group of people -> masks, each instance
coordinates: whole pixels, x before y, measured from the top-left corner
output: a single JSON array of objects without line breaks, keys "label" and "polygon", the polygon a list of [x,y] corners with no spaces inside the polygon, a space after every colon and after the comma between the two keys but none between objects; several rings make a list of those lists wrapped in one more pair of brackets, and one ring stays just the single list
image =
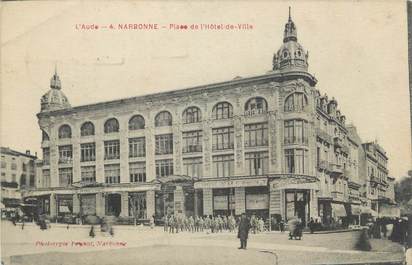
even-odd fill
[{"label": "group of people", "polygon": [[175,233],[186,231],[189,232],[197,232],[210,231],[211,233],[215,233],[225,231],[233,232],[236,228],[237,223],[235,217],[231,216],[194,216],[185,216],[181,214],[173,215],[174,214],[163,217],[164,227],[164,232]]},{"label": "group of people", "polygon": [[405,244],[407,240],[408,226],[408,220],[406,216],[402,218],[379,218],[374,221],[368,224],[368,234],[369,238],[387,238],[393,241],[393,242],[397,242],[401,244]]}]

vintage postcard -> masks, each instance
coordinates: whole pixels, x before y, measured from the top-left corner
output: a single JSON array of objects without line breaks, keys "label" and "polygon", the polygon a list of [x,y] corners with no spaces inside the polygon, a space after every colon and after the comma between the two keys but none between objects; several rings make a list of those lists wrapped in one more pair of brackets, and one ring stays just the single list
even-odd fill
[{"label": "vintage postcard", "polygon": [[412,178],[410,70],[408,66],[408,20],[412,26],[410,2],[400,1],[7,1],[1,3],[1,87],[0,94],[1,168],[1,262],[5,265],[177,264],[410,264],[412,241]]}]

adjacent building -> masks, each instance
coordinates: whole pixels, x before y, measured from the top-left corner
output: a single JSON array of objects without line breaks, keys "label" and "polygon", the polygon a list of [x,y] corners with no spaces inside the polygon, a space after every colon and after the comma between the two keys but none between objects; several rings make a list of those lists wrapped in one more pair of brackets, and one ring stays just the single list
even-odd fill
[{"label": "adjacent building", "polygon": [[24,153],[19,152],[6,147],[0,147],[0,153],[1,157],[0,161],[1,187],[1,201],[6,209],[14,209],[22,204],[21,190],[35,188],[36,184],[36,169],[35,164],[37,160],[37,156],[31,154],[29,150]]},{"label": "adjacent building", "polygon": [[[284,30],[283,43],[273,57],[272,70],[265,74],[179,90],[73,107],[63,93],[59,76],[56,72],[52,77],[49,92],[41,98],[41,112],[37,115],[42,136],[43,159],[38,187],[24,193],[25,198],[37,201],[40,213],[56,216],[66,214],[107,216],[112,214],[122,220],[133,218],[146,219],[153,215],[161,219],[165,214],[207,215],[254,214],[266,218],[271,217],[287,219],[297,216],[306,222],[312,217],[320,218],[323,223],[331,223],[343,218],[361,214],[361,206],[372,206],[380,198],[378,188],[372,192],[371,178],[366,179],[362,172],[363,164],[373,163],[375,175],[382,173],[382,183],[387,180],[386,154],[379,158],[371,157],[357,134],[355,126],[346,124],[346,116],[339,110],[337,100],[321,94],[316,87],[317,79],[308,72],[308,54],[298,41],[297,28],[290,15]],[[362,196],[365,189],[368,196]]]}]

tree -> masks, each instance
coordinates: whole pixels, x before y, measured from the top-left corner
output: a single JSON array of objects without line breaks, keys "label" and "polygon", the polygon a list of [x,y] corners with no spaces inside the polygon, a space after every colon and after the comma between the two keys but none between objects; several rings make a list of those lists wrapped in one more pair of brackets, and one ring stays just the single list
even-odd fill
[{"label": "tree", "polygon": [[402,178],[399,182],[395,183],[395,199],[397,203],[399,203],[401,209],[401,213],[404,214],[411,214],[412,212],[412,176],[407,176],[409,177]]}]

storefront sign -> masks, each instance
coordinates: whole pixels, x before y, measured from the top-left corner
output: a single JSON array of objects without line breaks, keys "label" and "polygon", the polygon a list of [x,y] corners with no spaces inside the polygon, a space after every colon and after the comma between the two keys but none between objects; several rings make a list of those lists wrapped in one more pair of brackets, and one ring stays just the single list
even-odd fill
[{"label": "storefront sign", "polygon": [[267,178],[260,178],[258,179],[245,179],[223,180],[217,180],[196,182],[194,185],[195,189],[216,188],[220,188],[241,187],[245,187],[262,186],[266,186],[267,184]]},{"label": "storefront sign", "polygon": [[219,196],[214,196],[213,199],[213,209],[216,210],[227,210],[228,208],[228,196],[226,195],[221,195]]},{"label": "storefront sign", "polygon": [[299,179],[298,177],[294,176],[293,178],[283,179],[277,179],[270,182],[269,187],[270,185],[270,190],[289,189],[308,189],[319,190],[319,186],[317,182],[309,181],[305,178],[303,179]]},{"label": "storefront sign", "polygon": [[267,209],[269,208],[269,199],[267,194],[247,194],[246,197],[246,210],[250,210]]}]

